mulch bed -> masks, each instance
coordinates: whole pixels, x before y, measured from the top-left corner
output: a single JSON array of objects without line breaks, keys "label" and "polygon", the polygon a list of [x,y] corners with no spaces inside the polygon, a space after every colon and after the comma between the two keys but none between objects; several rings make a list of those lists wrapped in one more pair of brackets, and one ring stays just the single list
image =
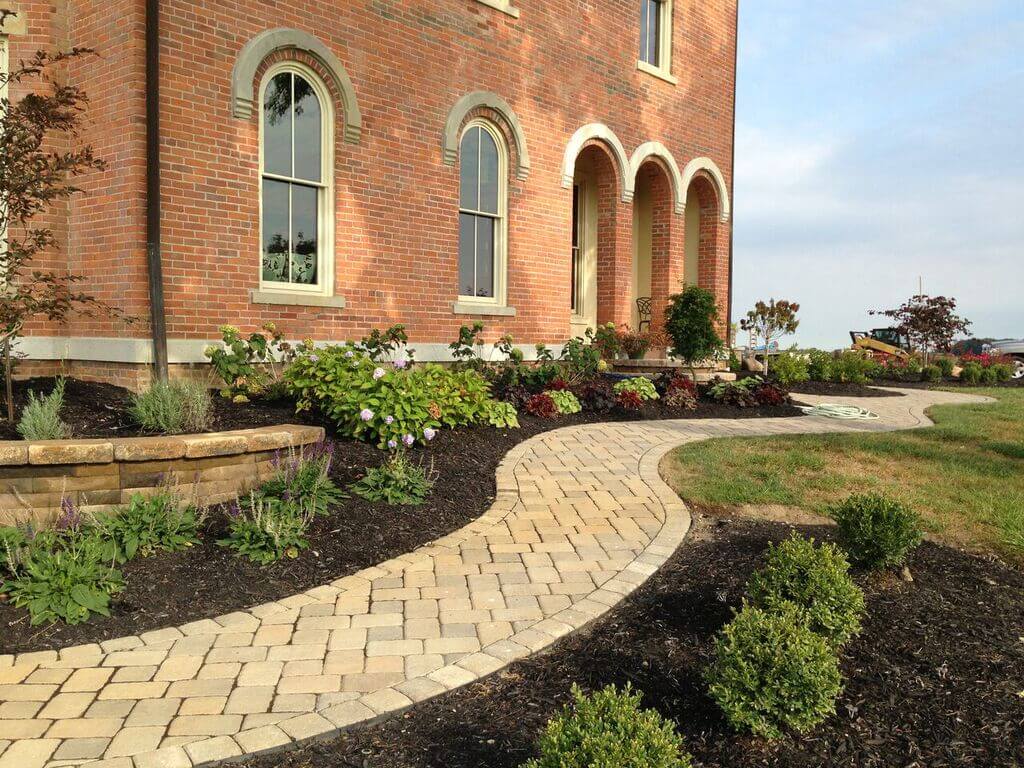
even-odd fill
[{"label": "mulch bed", "polygon": [[[702,402],[696,411],[678,411],[653,403],[637,414],[615,413],[603,416],[586,413],[547,421],[521,414],[521,430],[479,428],[442,431],[429,447],[415,450],[412,455],[432,467],[437,482],[427,504],[420,507],[393,507],[353,497],[338,507],[330,517],[316,519],[310,531],[311,548],[296,558],[265,567],[256,566],[215,543],[225,532],[224,518],[216,512],[208,519],[201,544],[187,551],[133,560],[122,568],[127,589],[115,597],[111,618],[95,617],[83,625],[30,627],[26,610],[0,602],[0,654],[59,648],[135,634],[244,609],[317,587],[404,553],[461,528],[484,513],[495,498],[495,470],[507,451],[523,440],[550,429],[593,422],[678,418],[755,418],[803,416],[794,406],[742,409]],[[231,415],[219,422],[221,429],[296,422],[292,407],[285,403],[234,405],[218,400],[218,410]],[[383,459],[382,453],[370,445],[349,440],[338,440],[332,475],[339,486],[346,487]],[[81,425],[89,412],[103,407],[101,397],[111,397],[110,403],[124,403],[129,395],[116,387],[68,381],[68,418]]]},{"label": "mulch bed", "polygon": [[[787,385],[792,394],[809,394],[827,396],[872,397],[899,397],[906,396],[902,393],[890,390],[885,390],[874,387],[851,383],[810,381]],[[891,383],[885,386],[904,386],[901,384]]]},{"label": "mulch bed", "polygon": [[[563,639],[550,652],[518,662],[479,682],[414,707],[405,716],[352,732],[331,742],[241,762],[247,768],[513,768],[533,755],[533,744],[547,721],[568,699],[573,682],[589,689],[630,682],[645,693],[644,703],[675,719],[698,766],[817,768],[824,766],[867,768],[954,766],[1016,766],[1024,764],[1024,714],[1019,693],[1024,687],[1024,573],[935,544],[924,544],[910,562],[915,582],[857,575],[869,598],[865,631],[846,651],[842,665],[847,682],[834,716],[811,732],[774,745],[731,731],[705,693],[700,674],[710,658],[713,636],[739,603],[745,582],[769,542],[784,539],[791,528],[783,524],[699,517],[689,540],[666,565],[624,603],[584,631]],[[822,540],[830,536],[828,529],[814,527],[800,529]]]}]

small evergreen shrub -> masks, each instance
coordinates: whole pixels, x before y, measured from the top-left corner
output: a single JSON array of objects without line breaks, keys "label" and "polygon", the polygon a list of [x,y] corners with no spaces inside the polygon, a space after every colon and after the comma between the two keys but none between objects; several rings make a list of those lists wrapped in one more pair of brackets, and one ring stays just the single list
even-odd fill
[{"label": "small evergreen shrub", "polygon": [[565,390],[551,390],[546,393],[553,401],[560,415],[565,415],[578,413],[582,411],[582,406],[578,399],[571,391]]},{"label": "small evergreen shrub", "polygon": [[659,394],[653,382],[645,377],[641,376],[623,380],[615,384],[613,388],[617,395],[628,391],[635,392],[644,401],[651,401],[659,399]]},{"label": "small evergreen shrub", "polygon": [[396,453],[385,463],[377,467],[368,469],[364,477],[351,486],[351,490],[358,496],[373,502],[384,502],[390,505],[418,506],[424,503],[433,487],[434,481],[430,474],[421,466],[412,462],[404,453]]},{"label": "small evergreen shrub", "polygon": [[1010,381],[1013,377],[1014,369],[1012,365],[1005,363],[996,363],[990,367],[994,374],[996,382],[999,383]]},{"label": "small evergreen shrub", "polygon": [[752,604],[767,610],[775,610],[784,604],[793,604],[800,610],[809,628],[821,635],[835,648],[840,648],[861,631],[861,620],[865,607],[864,594],[849,576],[849,565],[845,556],[837,547],[826,543],[817,548],[813,540],[804,539],[794,534],[790,539],[768,548],[765,566],[750,577],[747,588]]},{"label": "small evergreen shrub", "polygon": [[943,377],[942,369],[937,365],[929,365],[924,367],[922,374],[922,380],[931,383],[937,383],[941,381]]},{"label": "small evergreen shrub", "polygon": [[246,558],[259,565],[269,565],[286,557],[297,558],[301,550],[308,548],[309,543],[305,535],[315,515],[315,511],[299,504],[270,497],[262,498],[253,493],[242,503],[237,502],[229,506],[227,513],[229,520],[227,536],[217,541],[219,545],[235,550],[237,556]]},{"label": "small evergreen shrub", "polygon": [[836,700],[841,690],[841,677],[837,655],[825,639],[807,627],[797,606],[782,604],[772,611],[747,605],[720,632],[715,643],[715,660],[705,673],[710,695],[722,710],[729,723],[738,730],[748,730],[763,738],[780,739],[787,728],[804,733],[834,712]]},{"label": "small evergreen shrub", "polygon": [[30,390],[28,402],[23,410],[17,426],[18,433],[26,440],[57,440],[71,438],[71,429],[61,420],[61,412],[64,405],[65,387],[66,383],[64,379],[58,379],[51,393],[40,397]]},{"label": "small evergreen shrub", "polygon": [[957,361],[951,357],[938,357],[934,360],[934,364],[940,369],[943,378],[951,378]]},{"label": "small evergreen shrub", "polygon": [[212,418],[212,397],[204,385],[195,382],[177,381],[173,382],[155,382],[147,391],[133,396],[130,412],[133,417],[146,431],[169,435],[209,431]]},{"label": "small evergreen shrub", "polygon": [[919,516],[901,502],[876,494],[852,495],[843,502],[831,508],[830,513],[838,525],[840,544],[854,563],[872,569],[894,567],[903,564],[909,553],[920,544],[923,535]]},{"label": "small evergreen shrub", "polygon": [[976,385],[981,383],[983,368],[979,363],[971,361],[966,363],[962,366],[960,378],[961,382],[968,385]]},{"label": "small evergreen shrub", "polygon": [[809,361],[807,356],[794,350],[781,353],[772,359],[771,366],[771,373],[778,382],[785,386],[808,381],[811,377],[809,369]]},{"label": "small evergreen shrub", "polygon": [[176,552],[198,544],[198,531],[201,520],[195,508],[182,504],[182,500],[170,492],[162,491],[148,498],[138,494],[133,495],[128,506],[96,518],[94,533],[104,545],[104,559],[122,564],[137,556],[148,557],[159,551]]},{"label": "small evergreen shrub", "polygon": [[691,760],[684,750],[684,745],[673,724],[656,711],[640,709],[641,696],[628,686],[620,693],[613,685],[591,695],[584,695],[578,686],[573,686],[574,705],[549,722],[538,744],[539,757],[524,764],[521,768],[691,768]]},{"label": "small evergreen shrub", "polygon": [[994,366],[981,369],[980,376],[980,383],[987,386],[990,386],[999,382],[998,374]]}]

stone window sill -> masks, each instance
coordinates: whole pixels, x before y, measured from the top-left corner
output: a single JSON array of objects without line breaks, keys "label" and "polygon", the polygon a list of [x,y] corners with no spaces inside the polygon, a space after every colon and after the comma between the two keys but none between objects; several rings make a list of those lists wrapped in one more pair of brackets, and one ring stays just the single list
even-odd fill
[{"label": "stone window sill", "polygon": [[517,313],[515,307],[502,306],[487,304],[480,304],[460,301],[453,304],[453,313],[457,315],[503,316],[506,317],[515,317]]},{"label": "stone window sill", "polygon": [[640,60],[637,64],[637,69],[642,72],[646,73],[673,85],[678,85],[678,79],[665,70]]},{"label": "stone window sill", "polygon": [[520,10],[510,4],[509,0],[476,0],[479,2],[489,7],[499,11],[517,19],[520,17]]},{"label": "stone window sill", "polygon": [[264,304],[313,307],[323,307],[343,309],[347,305],[343,296],[329,296],[250,289],[250,302],[256,304]]}]

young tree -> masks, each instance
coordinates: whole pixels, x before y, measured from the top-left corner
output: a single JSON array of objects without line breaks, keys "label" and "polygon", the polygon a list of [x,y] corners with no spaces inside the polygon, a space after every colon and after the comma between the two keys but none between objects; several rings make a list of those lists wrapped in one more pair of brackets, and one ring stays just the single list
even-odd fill
[{"label": "young tree", "polygon": [[916,295],[898,308],[887,310],[872,310],[869,314],[887,317],[895,321],[897,330],[907,337],[913,349],[921,351],[927,364],[930,353],[936,351],[945,352],[951,349],[955,336],[968,333],[972,323],[956,314],[957,301],[953,298],[941,296]]},{"label": "young tree", "polygon": [[691,373],[696,380],[695,369],[697,363],[713,358],[721,352],[724,345],[715,328],[718,316],[718,310],[714,294],[704,289],[692,285],[684,287],[681,293],[671,296],[665,315],[665,330],[672,341],[671,353],[690,366]]},{"label": "young tree", "polygon": [[741,321],[740,325],[743,330],[752,333],[758,341],[763,341],[765,346],[764,371],[766,377],[769,371],[769,348],[772,342],[795,332],[800,324],[796,316],[800,308],[799,304],[785,300],[776,301],[773,297],[767,304],[762,301],[758,301],[755,306]]},{"label": "young tree", "polygon": [[121,314],[116,309],[75,288],[83,277],[32,268],[33,263],[42,253],[59,247],[52,229],[35,223],[51,206],[82,191],[72,181],[91,171],[106,168],[89,146],[60,151],[53,147],[74,145],[88,97],[78,87],[59,83],[47,75],[57,67],[91,53],[88,49],[78,49],[54,54],[39,51],[28,60],[11,66],[7,74],[0,73],[0,88],[34,80],[43,81],[43,87],[14,102],[7,98],[0,100],[0,297],[0,345],[3,355],[8,420],[13,422],[12,373],[12,349],[30,318],[44,318],[57,323],[66,322],[72,314]]}]

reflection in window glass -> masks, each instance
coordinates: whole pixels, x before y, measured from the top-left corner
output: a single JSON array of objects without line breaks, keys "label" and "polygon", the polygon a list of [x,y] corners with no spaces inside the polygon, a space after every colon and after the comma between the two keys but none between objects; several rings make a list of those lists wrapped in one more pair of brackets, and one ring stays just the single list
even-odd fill
[{"label": "reflection in window glass", "polygon": [[641,0],[640,60],[654,66],[660,66],[660,39],[663,5],[663,0]]},{"label": "reflection in window glass", "polygon": [[460,147],[460,222],[459,245],[459,294],[463,296],[492,299],[496,297],[496,273],[502,222],[501,204],[503,180],[499,150],[495,136],[481,125],[473,125],[464,134]]},{"label": "reflection in window glass", "polygon": [[320,278],[320,221],[327,191],[323,183],[324,111],[318,93],[309,81],[297,72],[285,71],[273,76],[267,84],[263,97],[262,150],[263,161],[262,206],[262,280],[268,282],[315,286]]}]

